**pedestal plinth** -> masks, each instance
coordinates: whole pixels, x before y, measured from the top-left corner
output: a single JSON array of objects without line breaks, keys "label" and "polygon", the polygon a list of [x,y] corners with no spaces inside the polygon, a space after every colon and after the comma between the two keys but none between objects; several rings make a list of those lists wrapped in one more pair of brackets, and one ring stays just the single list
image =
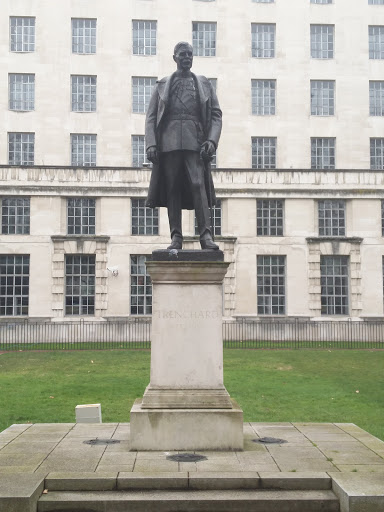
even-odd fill
[{"label": "pedestal plinth", "polygon": [[223,260],[223,253],[219,251],[154,251],[152,261],[147,262],[147,268],[152,278],[153,292],[151,356],[151,373],[150,382],[141,401],[136,401],[131,411],[131,449],[146,450],[243,449],[243,417],[241,409],[232,401],[223,383],[222,305],[223,301],[222,285],[228,266]]}]

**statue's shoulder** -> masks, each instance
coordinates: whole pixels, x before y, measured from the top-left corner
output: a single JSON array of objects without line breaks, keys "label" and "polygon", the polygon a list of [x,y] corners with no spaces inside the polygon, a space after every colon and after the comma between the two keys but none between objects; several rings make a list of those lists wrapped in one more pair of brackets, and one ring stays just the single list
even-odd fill
[{"label": "statue's shoulder", "polygon": [[212,94],[212,88],[211,83],[208,78],[203,75],[196,75],[196,78],[200,84],[206,95],[209,96]]},{"label": "statue's shoulder", "polygon": [[165,76],[167,77],[164,77],[156,81],[157,84],[163,84],[167,82],[170,78],[170,76]]},{"label": "statue's shoulder", "polygon": [[209,82],[208,78],[203,75],[196,75],[196,77],[201,83],[206,85],[210,85],[210,80]]}]

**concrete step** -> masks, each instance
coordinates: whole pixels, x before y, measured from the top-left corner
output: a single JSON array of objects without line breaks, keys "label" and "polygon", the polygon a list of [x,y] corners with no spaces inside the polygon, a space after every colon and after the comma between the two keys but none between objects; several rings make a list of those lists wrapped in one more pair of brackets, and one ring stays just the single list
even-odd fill
[{"label": "concrete step", "polygon": [[271,490],[330,490],[332,486],[332,481],[329,475],[324,472],[288,473],[280,472],[257,472],[253,471],[241,472],[169,472],[165,473],[155,472],[103,472],[93,473],[51,472],[45,479],[45,489],[52,491],[108,491],[117,490],[121,491],[148,490],[252,490],[258,489]]},{"label": "concrete step", "polygon": [[38,503],[38,512],[128,512],[181,512],[339,512],[339,502],[331,490],[301,491],[271,490],[254,489],[256,490],[221,490],[201,491],[195,490],[155,491],[151,490],[133,491],[98,491],[88,492],[50,491],[46,494],[42,495]]}]

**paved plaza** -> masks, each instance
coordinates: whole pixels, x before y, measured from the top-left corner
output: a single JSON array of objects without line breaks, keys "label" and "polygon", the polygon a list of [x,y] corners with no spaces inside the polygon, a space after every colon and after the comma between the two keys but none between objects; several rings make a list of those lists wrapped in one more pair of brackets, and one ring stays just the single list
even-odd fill
[{"label": "paved plaza", "polygon": [[[183,452],[130,451],[130,423],[86,424],[75,423],[55,424],[14,424],[0,434],[0,511],[19,510],[10,508],[7,500],[13,498],[33,500],[34,507],[44,488],[53,491],[104,491],[153,488],[180,489],[238,489],[266,487],[280,489],[333,489],[342,503],[344,498],[350,500],[357,496],[378,504],[366,510],[379,511],[384,509],[384,442],[351,423],[260,423],[246,422],[244,426],[244,450],[232,452],[198,451],[206,458],[198,462],[179,462],[168,460],[168,456]],[[280,444],[264,444],[254,441],[266,437],[280,439]],[[95,438],[101,441],[112,440],[119,441],[111,444],[86,444]],[[359,510],[347,506],[344,510]]]},{"label": "paved plaza", "polygon": [[[0,475],[18,473],[46,475],[52,472],[68,472],[105,473],[116,474],[120,472],[236,472],[253,471],[262,473],[297,472],[328,472],[380,473],[384,476],[384,442],[376,438],[353,424],[275,423],[244,423],[244,451],[232,452],[213,452],[199,451],[208,458],[199,462],[175,462],[166,459],[172,452],[142,452],[130,451],[130,423],[86,424],[67,423],[63,424],[16,424],[0,433]],[[119,443],[108,445],[94,445],[83,443],[95,438],[119,440]],[[284,439],[285,443],[263,445],[252,440],[265,437]]]}]

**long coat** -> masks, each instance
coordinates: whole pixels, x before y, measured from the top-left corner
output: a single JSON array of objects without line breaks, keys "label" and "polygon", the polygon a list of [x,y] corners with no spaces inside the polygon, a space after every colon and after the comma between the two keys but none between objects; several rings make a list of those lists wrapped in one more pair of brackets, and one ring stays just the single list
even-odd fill
[{"label": "long coat", "polygon": [[[200,119],[203,130],[204,140],[212,140],[217,148],[221,132],[222,122],[222,115],[215,91],[207,78],[203,76],[197,76],[192,74],[198,89]],[[158,81],[152,95],[147,111],[145,135],[146,144],[146,148],[153,146],[158,146],[159,137],[162,127],[162,121],[166,113],[172,81],[175,73]],[[167,206],[167,196],[166,183],[162,166],[162,162],[161,153],[158,153],[159,161],[157,164],[153,164],[147,200],[146,205],[151,208]],[[216,202],[215,192],[212,179],[210,163],[205,161],[205,185],[209,207],[213,206]],[[191,191],[189,189],[187,180],[183,180],[182,201],[182,209],[194,209]]]}]

